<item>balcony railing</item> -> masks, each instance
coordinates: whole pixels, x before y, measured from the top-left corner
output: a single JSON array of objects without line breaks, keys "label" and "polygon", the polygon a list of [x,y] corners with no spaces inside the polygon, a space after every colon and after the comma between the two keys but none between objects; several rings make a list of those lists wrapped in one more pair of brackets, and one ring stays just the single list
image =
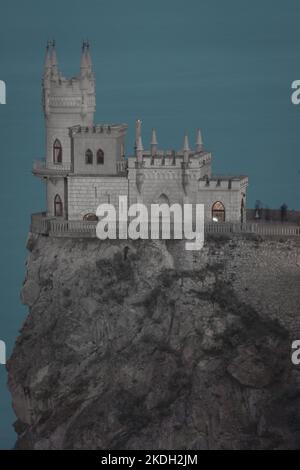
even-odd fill
[{"label": "balcony railing", "polygon": [[54,163],[46,162],[46,160],[42,159],[40,160],[35,160],[33,164],[33,172],[36,173],[44,173],[49,172],[53,173],[58,172],[56,173],[65,172],[70,172],[71,168],[71,163]]},{"label": "balcony railing", "polygon": [[[76,220],[70,221],[59,218],[51,217],[47,217],[45,213],[37,213],[31,215],[31,232],[58,237],[88,237],[95,238],[97,222],[90,221]],[[293,237],[300,237],[300,227],[296,225],[276,224],[236,223],[219,223],[205,222],[205,234],[253,234],[262,236]],[[171,233],[173,233],[174,226],[171,225]],[[175,238],[171,234],[170,239]],[[149,224],[149,235],[151,228]]]},{"label": "balcony railing", "polygon": [[[71,172],[71,163],[56,163],[48,162],[43,159],[35,160],[33,164],[33,173],[39,174],[56,173],[67,172]],[[116,174],[125,174],[127,169],[127,160],[124,159],[116,162]],[[96,171],[94,175],[99,175]]]},{"label": "balcony railing", "polygon": [[116,165],[117,173],[125,173],[127,169],[127,160],[123,159],[124,160],[117,161]]}]

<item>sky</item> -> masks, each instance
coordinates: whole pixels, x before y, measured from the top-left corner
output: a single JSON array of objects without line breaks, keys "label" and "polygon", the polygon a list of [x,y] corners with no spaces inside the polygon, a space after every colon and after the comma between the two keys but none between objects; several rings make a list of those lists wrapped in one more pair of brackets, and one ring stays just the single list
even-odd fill
[{"label": "sky", "polygon": [[[159,146],[166,149],[182,148],[184,133],[188,132],[191,146],[195,141],[197,127],[201,128],[205,147],[213,152],[214,174],[245,174],[249,176],[248,207],[253,207],[257,198],[266,206],[277,209],[284,202],[292,209],[299,209],[300,167],[299,159],[300,143],[300,107],[291,103],[291,83],[300,78],[300,30],[299,26],[300,4],[298,0],[193,0],[113,0],[54,0],[49,1],[12,0],[0,3],[0,78],[7,84],[7,105],[0,105],[0,138],[1,172],[0,199],[2,218],[0,237],[0,279],[1,293],[0,340],[6,341],[9,354],[28,311],[19,302],[19,294],[25,274],[26,243],[31,213],[45,209],[44,186],[31,174],[32,160],[45,157],[44,126],[41,104],[41,81],[46,41],[55,37],[60,69],[65,76],[75,76],[79,70],[81,43],[86,37],[90,41],[97,88],[96,122],[128,122],[127,153],[132,153],[135,119],[143,119],[143,147],[148,148],[152,126],[156,128]],[[6,385],[6,368],[0,365],[0,448],[11,448],[16,440],[12,424],[15,419]]]}]

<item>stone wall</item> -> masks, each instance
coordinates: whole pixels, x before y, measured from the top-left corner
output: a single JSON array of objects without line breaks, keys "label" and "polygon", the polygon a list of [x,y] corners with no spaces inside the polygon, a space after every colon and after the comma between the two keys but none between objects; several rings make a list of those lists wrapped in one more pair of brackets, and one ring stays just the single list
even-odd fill
[{"label": "stone wall", "polygon": [[266,320],[275,320],[295,338],[300,337],[300,244],[300,240],[276,240],[264,239],[258,236],[231,236],[225,234],[220,236],[214,235],[207,235],[204,250],[187,253],[184,249],[179,250],[177,242],[168,242],[168,248],[174,258],[177,269],[193,270],[200,266],[209,268],[211,264],[219,267],[222,280],[230,284],[235,294],[246,305],[253,307]]},{"label": "stone wall", "polygon": [[[247,219],[252,220],[258,222],[260,220],[264,222],[267,220],[272,222],[282,222],[282,213],[280,209],[262,209],[259,211],[260,215],[260,219],[256,218],[256,209],[247,209]],[[287,210],[284,221],[290,223],[294,223],[300,225],[300,211],[292,210]]]},{"label": "stone wall", "polygon": [[[98,134],[89,133],[85,134],[83,129],[82,133],[74,136],[74,174],[115,175],[117,172],[117,168],[116,164],[121,158],[124,145],[124,136],[117,136],[108,133]],[[89,148],[93,154],[93,164],[86,164],[85,153]],[[97,152],[100,148],[104,153],[104,164],[97,164]]]},{"label": "stone wall", "polygon": [[129,175],[129,197],[130,203],[142,202],[148,206],[154,203],[158,203],[160,196],[165,195],[168,199],[170,204],[178,203],[181,204],[185,203],[204,204],[205,208],[205,220],[212,221],[212,207],[214,203],[218,201],[222,202],[225,207],[225,220],[229,222],[238,222],[241,218],[241,209],[242,191],[239,185],[232,189],[228,189],[228,184],[220,188],[213,186],[207,188],[203,187],[200,188],[197,179],[192,178],[185,194],[182,183],[182,169],[164,169],[143,170],[144,178],[140,194],[136,185],[136,170],[130,170]]},{"label": "stone wall", "polygon": [[66,186],[64,177],[59,178],[58,176],[54,178],[48,178],[47,181],[46,186],[47,208],[47,215],[53,218],[54,214],[54,200],[56,195],[59,195],[63,204],[64,217],[66,214],[67,202],[66,195]]},{"label": "stone wall", "polygon": [[88,213],[95,213],[98,206],[102,203],[112,203],[117,209],[119,204],[119,195],[123,195],[128,196],[128,181],[126,177],[74,177],[68,177],[68,193],[69,215],[69,220],[82,220],[83,216]]}]

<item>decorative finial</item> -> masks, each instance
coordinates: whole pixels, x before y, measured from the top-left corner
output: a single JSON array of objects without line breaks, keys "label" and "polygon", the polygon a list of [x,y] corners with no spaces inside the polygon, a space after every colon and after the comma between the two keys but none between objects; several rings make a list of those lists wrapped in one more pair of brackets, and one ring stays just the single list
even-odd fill
[{"label": "decorative finial", "polygon": [[139,138],[141,135],[141,129],[142,121],[139,119],[136,120],[136,124],[135,141],[135,150],[137,150],[138,146]]},{"label": "decorative finial", "polygon": [[156,132],[154,128],[152,129],[151,146],[151,155],[154,156],[157,154],[157,149],[158,143],[157,141]]},{"label": "decorative finial", "polygon": [[51,76],[53,80],[57,80],[60,78],[60,74],[59,74],[57,58],[56,53],[55,45],[55,41],[53,38],[52,42],[51,57]]},{"label": "decorative finial", "polygon": [[142,138],[143,137],[139,136],[137,144],[137,151],[143,152],[141,151],[145,150],[143,149]]},{"label": "decorative finial", "polygon": [[197,132],[196,145],[196,150],[197,152],[201,152],[203,149],[203,143],[201,131],[199,128]]},{"label": "decorative finial", "polygon": [[186,152],[190,152],[189,142],[187,133],[186,133],[184,138],[184,142],[183,151]]},{"label": "decorative finial", "polygon": [[152,132],[151,145],[158,145],[156,133],[156,131],[153,127]]},{"label": "decorative finial", "polygon": [[44,67],[44,74],[43,79],[44,77],[45,83],[50,78],[51,68],[52,63],[51,58],[51,51],[50,53],[51,47],[52,42],[48,40],[47,42],[46,49],[46,53]]}]

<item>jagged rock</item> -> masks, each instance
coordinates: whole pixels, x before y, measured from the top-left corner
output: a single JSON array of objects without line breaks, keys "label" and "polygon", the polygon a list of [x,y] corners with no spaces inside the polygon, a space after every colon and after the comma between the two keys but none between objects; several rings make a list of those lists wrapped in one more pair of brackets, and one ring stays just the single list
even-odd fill
[{"label": "jagged rock", "polygon": [[38,299],[40,291],[40,287],[39,286],[34,280],[28,279],[24,284],[21,293],[21,299],[22,303],[29,306],[29,307],[33,306],[37,299]]},{"label": "jagged rock", "polygon": [[[261,352],[252,346],[242,346],[238,348],[238,354],[229,365],[227,369],[230,374],[243,385],[256,388],[260,388],[268,386],[276,374],[276,364],[274,368],[269,362],[267,357],[263,358]],[[267,351],[272,358],[273,355],[273,349],[271,348]]]},{"label": "jagged rock", "polygon": [[182,241],[163,242],[78,240],[48,238],[40,236],[31,245],[22,297],[30,311],[8,364],[9,384],[18,421],[15,426],[18,436],[16,449],[261,449],[296,448],[299,442],[300,416],[299,374],[290,362],[290,344],[296,333],[295,327],[299,326],[299,246],[294,242],[283,242],[236,239],[209,240],[200,252],[186,252]]},{"label": "jagged rock", "polygon": [[36,236],[31,232],[29,232],[26,243],[26,247],[30,253],[33,249],[35,245],[35,243],[38,237]]}]

